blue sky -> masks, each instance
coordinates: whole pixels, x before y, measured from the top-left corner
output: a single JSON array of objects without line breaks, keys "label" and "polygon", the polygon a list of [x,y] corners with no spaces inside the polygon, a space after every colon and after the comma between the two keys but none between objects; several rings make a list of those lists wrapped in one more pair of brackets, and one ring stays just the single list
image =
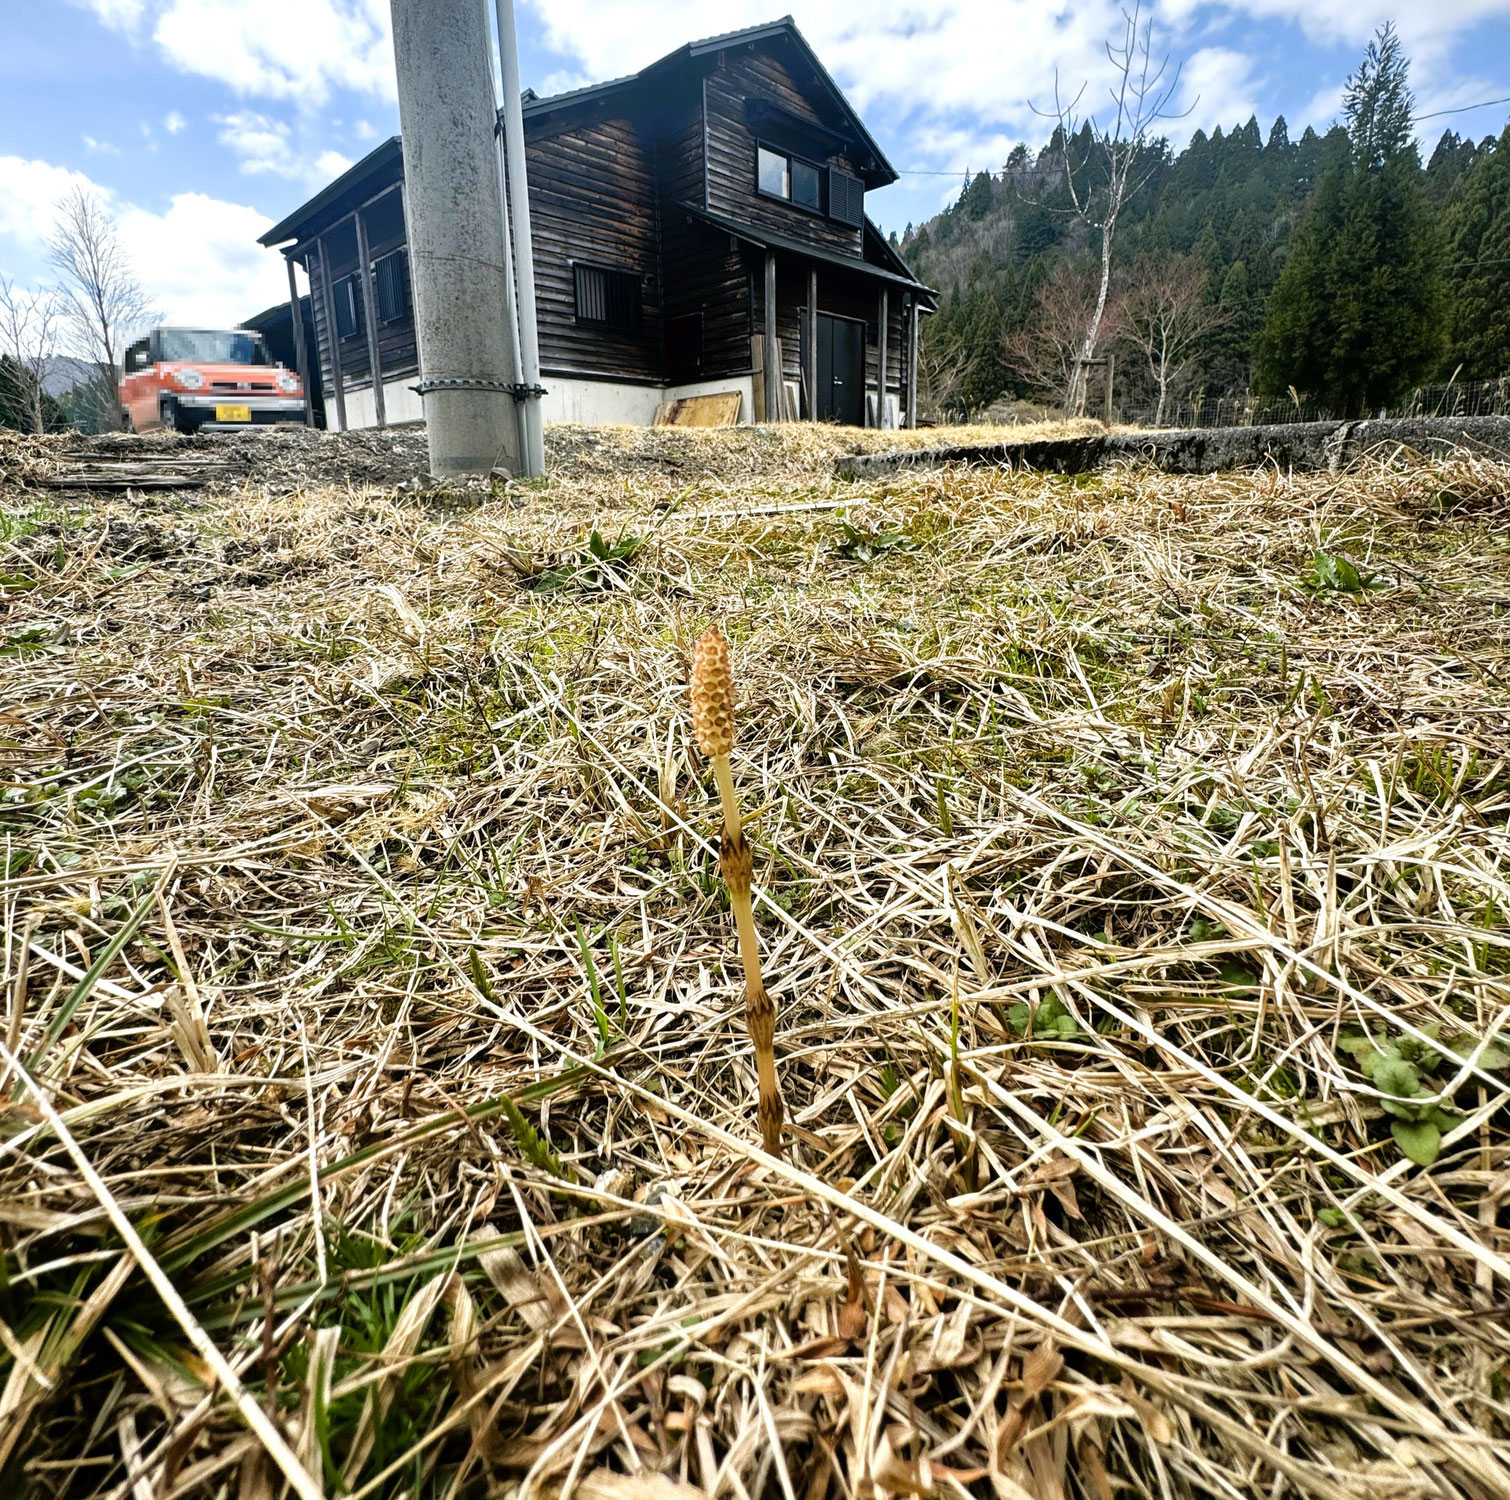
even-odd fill
[{"label": "blue sky", "polygon": [[[107,196],[140,275],[169,319],[207,323],[237,321],[287,293],[281,259],[255,247],[255,236],[397,128],[387,0],[0,0],[0,274],[31,286],[48,280],[43,245],[55,200],[74,183],[91,183]],[[795,18],[905,177],[868,200],[869,212],[889,230],[928,216],[957,193],[962,171],[998,166],[1015,140],[1041,140],[1045,125],[1030,106],[1050,99],[1054,73],[1104,92],[1104,42],[1119,25],[1120,0],[832,0],[792,6]],[[1370,32],[1387,17],[1397,21],[1411,58],[1421,113],[1510,95],[1510,0],[1450,0],[1375,7],[1357,0],[1155,0],[1156,43],[1182,64],[1176,141],[1196,128],[1285,114],[1292,128],[1328,122]],[[714,13],[693,0],[664,0],[654,8],[615,0],[519,0],[521,79],[542,94],[634,70],[689,38],[773,18],[781,5],[734,0]],[[1429,145],[1447,124],[1476,136],[1501,130],[1510,110],[1503,104],[1422,124]]]}]

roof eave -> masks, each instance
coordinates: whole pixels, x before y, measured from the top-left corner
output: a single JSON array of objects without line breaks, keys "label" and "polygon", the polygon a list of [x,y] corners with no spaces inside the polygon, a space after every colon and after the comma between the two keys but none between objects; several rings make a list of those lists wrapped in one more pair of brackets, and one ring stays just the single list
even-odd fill
[{"label": "roof eave", "polygon": [[925,301],[936,302],[939,293],[920,282],[905,265],[901,272],[815,244],[809,244],[791,237],[709,211],[694,203],[682,202],[679,207],[693,217],[718,232],[732,236],[758,248],[774,248],[789,254],[805,257],[891,283]]},{"label": "roof eave", "polygon": [[396,135],[386,140],[260,237],[257,242],[270,249],[304,237],[300,226],[336,200],[365,177],[387,165],[390,158],[402,159],[400,137]]},{"label": "roof eave", "polygon": [[793,40],[853,124],[860,140],[878,164],[866,186],[883,187],[899,181],[899,175],[861,119],[789,14],[779,20],[684,44],[635,73],[554,96],[532,100],[523,105],[524,119],[539,118],[561,109],[587,103],[642,82],[652,75],[675,64],[704,57],[731,47],[785,36]]}]

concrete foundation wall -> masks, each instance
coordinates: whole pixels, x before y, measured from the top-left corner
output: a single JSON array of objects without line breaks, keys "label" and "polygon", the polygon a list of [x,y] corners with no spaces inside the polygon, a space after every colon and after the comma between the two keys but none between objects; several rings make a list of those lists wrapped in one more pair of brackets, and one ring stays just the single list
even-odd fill
[{"label": "concrete foundation wall", "polygon": [[753,405],[753,382],[751,377],[727,378],[670,387],[641,386],[546,375],[541,377],[548,394],[541,400],[542,414],[547,423],[651,425],[657,407],[663,403],[692,396],[737,390],[741,393],[740,422],[750,422]]},{"label": "concrete foundation wall", "polygon": [[1280,469],[1335,471],[1365,455],[1385,456],[1402,448],[1437,457],[1463,449],[1510,462],[1510,417],[1473,417],[1337,421],[1269,426],[1104,434],[1087,437],[977,446],[958,446],[853,456],[840,459],[836,466],[840,478],[861,479],[915,467],[936,467],[951,463],[979,464],[1073,474],[1117,463],[1144,464],[1172,473],[1210,473],[1271,463]]},{"label": "concrete foundation wall", "polygon": [[[423,420],[422,398],[410,388],[420,380],[416,373],[397,380],[384,382],[383,389],[387,421],[390,425]],[[363,389],[347,390],[345,398],[348,426],[352,430],[376,426],[376,416],[371,386]],[[327,402],[327,416],[333,428],[336,424],[334,397]]]},{"label": "concrete foundation wall", "polygon": [[[667,387],[644,386],[546,376],[541,379],[548,393],[541,401],[543,420],[548,423],[574,423],[586,425],[651,425],[658,405],[675,399],[736,390],[741,394],[740,423],[751,422],[753,410],[753,379],[749,375]],[[412,374],[383,384],[386,413],[389,425],[424,420],[422,400],[411,388],[420,378]],[[377,425],[371,387],[346,391],[347,426],[353,430]],[[334,425],[335,404],[332,398],[327,407]]]}]

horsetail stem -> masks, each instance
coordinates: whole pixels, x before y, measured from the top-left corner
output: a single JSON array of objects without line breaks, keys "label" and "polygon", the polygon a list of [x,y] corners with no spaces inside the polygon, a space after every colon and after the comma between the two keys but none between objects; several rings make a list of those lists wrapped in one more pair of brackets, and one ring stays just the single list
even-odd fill
[{"label": "horsetail stem", "polygon": [[783,1111],[774,1058],[775,1010],[762,981],[752,902],[753,855],[742,830],[742,818],[729,760],[735,731],[733,679],[728,644],[716,628],[710,626],[694,647],[690,692],[693,731],[700,749],[710,760],[719,792],[724,824],[720,848],[720,866],[734,912],[746,982],[746,1022],[755,1052],[758,1077],[758,1121],[765,1151],[780,1155]]}]

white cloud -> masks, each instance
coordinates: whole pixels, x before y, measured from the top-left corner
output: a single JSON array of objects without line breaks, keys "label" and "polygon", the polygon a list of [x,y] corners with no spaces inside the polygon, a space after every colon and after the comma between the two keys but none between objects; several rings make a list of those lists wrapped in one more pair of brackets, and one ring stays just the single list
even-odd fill
[{"label": "white cloud", "polygon": [[273,222],[253,208],[194,193],[174,194],[166,211],[156,212],[124,201],[83,174],[35,160],[0,155],[0,260],[17,267],[17,275],[37,283],[51,278],[45,257],[45,242],[54,225],[56,202],[77,186],[99,193],[113,214],[132,268],[167,321],[206,326],[232,325],[288,295],[282,257],[257,245],[256,240]]},{"label": "white cloud", "polygon": [[966,171],[973,175],[981,171],[999,172],[1016,143],[1015,139],[999,132],[992,132],[979,125],[974,128],[945,125],[925,118],[908,132],[907,159],[893,162],[900,169],[911,167],[915,162],[944,161],[959,165],[961,178]]},{"label": "white cloud", "polygon": [[1178,96],[1173,108],[1183,113],[1183,118],[1170,124],[1167,132],[1173,142],[1180,143],[1198,128],[1211,129],[1220,124],[1224,129],[1243,122],[1258,112],[1259,90],[1252,76],[1252,58],[1224,47],[1207,47],[1197,51],[1186,60],[1179,76]]},{"label": "white cloud", "polygon": [[[1121,32],[1123,0],[858,0],[797,0],[796,21],[900,168],[999,165],[1006,140],[1043,141],[1049,125],[1029,104],[1048,105],[1056,71],[1072,90],[1088,80],[1087,102],[1104,113],[1109,72],[1104,43]],[[1167,127],[1176,146],[1196,126],[1233,125],[1265,100],[1264,124],[1276,106],[1285,109],[1297,129],[1307,121],[1298,112],[1320,81],[1310,50],[1337,49],[1354,57],[1391,8],[1397,14],[1423,111],[1453,101],[1466,73],[1451,48],[1471,28],[1510,14],[1510,0],[1432,0],[1391,7],[1378,0],[1146,0],[1159,48],[1190,61],[1181,103],[1201,94],[1192,116]],[[249,100],[288,101],[308,123],[339,88],[388,104],[395,96],[388,0],[71,0],[181,71],[217,80]],[[693,38],[770,20],[771,0],[730,0],[712,22],[704,0],[665,0],[653,7],[612,0],[523,0],[557,57],[527,82],[545,94],[634,71]],[[294,136],[286,146],[240,152],[244,170],[309,183],[325,169],[313,147]],[[374,139],[358,121],[354,141]]]},{"label": "white cloud", "polygon": [[562,69],[551,73],[534,86],[538,95],[542,97],[549,97],[574,91],[602,80],[590,77],[580,69]]},{"label": "white cloud", "polygon": [[90,153],[117,156],[121,155],[120,148],[112,142],[99,140],[85,133],[81,138],[86,148]]},{"label": "white cloud", "polygon": [[245,110],[234,114],[211,117],[219,127],[218,138],[221,144],[241,159],[240,170],[247,175],[270,174],[288,177],[302,175],[292,164],[292,131],[286,123],[254,111]]},{"label": "white cloud", "polygon": [[350,159],[333,150],[324,150],[312,159],[299,153],[295,146],[292,128],[287,123],[253,110],[244,110],[233,114],[212,116],[219,128],[217,137],[221,144],[240,158],[240,172],[249,175],[272,175],[295,181],[323,183],[345,171],[351,164]]},{"label": "white cloud", "polygon": [[[900,166],[959,167],[992,161],[1003,138],[1045,139],[1049,125],[1029,104],[1050,105],[1056,69],[1071,91],[1089,79],[1085,102],[1098,113],[1104,110],[1110,73],[1104,49],[1107,38],[1121,36],[1123,0],[938,0],[923,7],[917,0],[828,0],[793,6],[798,26]],[[1312,43],[1360,49],[1390,9],[1346,0],[1154,0],[1155,48],[1188,59],[1180,108],[1200,93],[1200,102],[1188,121],[1170,125],[1176,139],[1196,127],[1238,123],[1254,112],[1260,95],[1249,58],[1279,34],[1245,26],[1242,40],[1223,46],[1211,33],[1245,21],[1290,24]],[[549,45],[591,80],[622,75],[713,29],[702,0],[666,0],[652,8],[617,0],[524,0],[543,28]],[[1448,79],[1447,48],[1469,28],[1495,16],[1510,15],[1510,0],[1425,0],[1398,8],[1401,30],[1423,98],[1438,73]],[[770,0],[734,0],[718,12],[718,31],[770,20]]]},{"label": "white cloud", "polygon": [[175,109],[170,111],[163,117],[162,126],[170,135],[182,132],[186,127],[187,122],[182,114]]},{"label": "white cloud", "polygon": [[[1325,85],[1314,94],[1301,112],[1301,120],[1315,128],[1318,133],[1324,134],[1331,122],[1341,114],[1344,89],[1343,82],[1339,80]],[[1291,131],[1292,137],[1298,136],[1299,129]]]},{"label": "white cloud", "polygon": [[308,108],[324,103],[333,87],[344,87],[388,100],[396,96],[388,0],[265,0],[255,5],[239,0],[166,0],[149,8],[140,0],[75,0],[106,24],[138,40],[150,40],[170,65],[184,72],[217,79],[241,94],[291,99]]},{"label": "white cloud", "polygon": [[85,174],[38,160],[30,160],[14,156],[0,156],[0,241],[9,241],[34,253],[40,251],[54,224],[56,203],[75,188],[93,186]]},{"label": "white cloud", "polygon": [[142,281],[168,323],[204,326],[232,326],[288,295],[282,257],[256,244],[257,236],[271,227],[272,220],[255,209],[195,193],[174,194],[165,213],[155,213],[129,205],[121,209],[119,222],[122,240]]}]

